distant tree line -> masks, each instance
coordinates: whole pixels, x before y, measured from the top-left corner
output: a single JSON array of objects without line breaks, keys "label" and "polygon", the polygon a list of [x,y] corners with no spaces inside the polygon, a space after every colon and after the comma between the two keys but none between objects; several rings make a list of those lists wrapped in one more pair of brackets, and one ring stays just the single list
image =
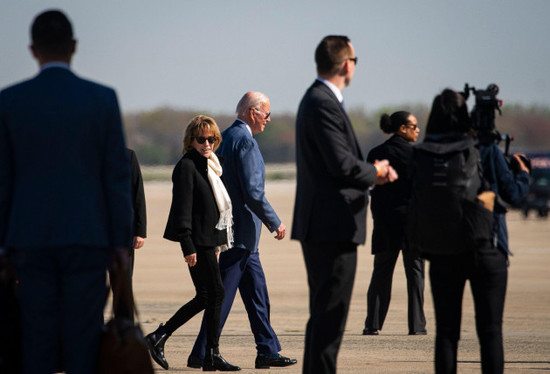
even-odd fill
[{"label": "distant tree line", "polygon": [[[124,115],[124,120],[128,145],[136,151],[141,164],[146,165],[173,165],[181,156],[183,134],[188,123],[196,114],[205,114],[214,117],[222,131],[233,123],[236,115],[212,114],[204,111],[178,110],[170,108],[160,108],[149,111],[129,113]],[[503,108],[503,115],[496,118],[496,128],[502,134],[509,134],[515,138],[510,147],[512,152],[533,152],[550,151],[550,108],[537,106],[527,107],[520,105],[508,105]],[[273,114],[271,122],[267,124],[265,131],[255,137],[262,151],[266,163],[281,163],[294,162],[295,158],[295,113],[283,113]],[[369,113],[360,108],[350,109],[349,115],[358,139],[365,154],[373,147],[387,139],[388,135],[382,133],[379,127],[379,119],[382,113],[390,114],[397,110],[408,110],[417,117],[421,130],[420,141],[423,137],[430,108],[423,104],[395,107],[385,107]]]}]

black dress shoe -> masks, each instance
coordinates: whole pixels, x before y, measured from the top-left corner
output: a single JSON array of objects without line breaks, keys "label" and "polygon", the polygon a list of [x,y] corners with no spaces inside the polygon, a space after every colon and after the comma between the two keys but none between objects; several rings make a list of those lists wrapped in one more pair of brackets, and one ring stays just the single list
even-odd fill
[{"label": "black dress shoe", "polygon": [[203,360],[198,357],[191,355],[188,357],[187,366],[187,367],[192,368],[200,369],[203,365]]},{"label": "black dress shoe", "polygon": [[240,371],[241,369],[240,367],[229,364],[221,355],[218,350],[211,349],[206,355],[203,362],[202,370],[205,371]]},{"label": "black dress shoe", "polygon": [[255,369],[269,369],[271,366],[276,367],[284,367],[296,364],[298,360],[285,357],[277,353],[276,354],[266,355],[257,355],[255,362]]},{"label": "black dress shoe", "polygon": [[379,334],[378,330],[375,329],[365,328],[363,331],[362,335],[379,335]]},{"label": "black dress shoe", "polygon": [[169,336],[165,331],[164,325],[160,324],[159,328],[145,337],[145,341],[148,348],[154,361],[164,369],[166,370],[170,369],[168,363],[164,355],[164,345]]},{"label": "black dress shoe", "polygon": [[411,331],[410,330],[409,335],[427,335],[427,331],[425,330],[421,330],[423,331]]}]

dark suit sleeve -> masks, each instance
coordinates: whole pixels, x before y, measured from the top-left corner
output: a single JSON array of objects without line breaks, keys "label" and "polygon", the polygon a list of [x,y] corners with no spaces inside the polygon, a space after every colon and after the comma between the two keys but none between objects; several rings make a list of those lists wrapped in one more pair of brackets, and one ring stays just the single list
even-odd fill
[{"label": "dark suit sleeve", "polygon": [[4,103],[2,92],[0,92],[0,250],[5,246],[7,229],[11,203],[12,199],[13,183],[13,163],[12,148],[5,118]]},{"label": "dark suit sleeve", "polygon": [[265,195],[265,168],[263,159],[256,143],[248,139],[244,138],[239,144],[238,149],[238,155],[237,159],[238,163],[237,168],[244,201],[248,207],[266,226],[271,233],[280,227],[281,221],[268,201]]},{"label": "dark suit sleeve", "polygon": [[[325,100],[317,107],[318,113],[318,118],[310,140],[314,141],[320,152],[322,159],[318,161],[326,166],[328,173],[336,179],[342,179],[348,183],[358,188],[366,189],[375,183],[377,171],[375,167],[361,159],[351,150],[358,145],[349,143],[350,135],[346,133],[346,124],[339,104],[333,100]],[[355,136],[350,137],[355,139]]]},{"label": "dark suit sleeve", "polygon": [[140,166],[134,150],[129,150],[131,169],[131,176],[133,212],[133,230],[134,236],[138,236],[146,239],[146,203],[143,182]]}]

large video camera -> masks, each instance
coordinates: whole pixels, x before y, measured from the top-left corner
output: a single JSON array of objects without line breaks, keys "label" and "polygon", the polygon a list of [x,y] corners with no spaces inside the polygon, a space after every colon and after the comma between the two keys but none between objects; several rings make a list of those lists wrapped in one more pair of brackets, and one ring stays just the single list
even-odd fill
[{"label": "large video camera", "polygon": [[[495,122],[496,112],[502,115],[501,107],[503,102],[497,96],[499,89],[498,85],[493,83],[489,84],[485,90],[480,90],[470,86],[466,83],[462,94],[467,101],[471,91],[475,96],[475,104],[471,113],[472,127],[477,133],[480,144],[487,144],[494,143],[498,144],[503,140],[505,141],[504,150],[504,155],[511,170],[516,171],[520,168],[517,162],[509,153],[510,142],[515,139],[508,134],[501,135],[496,129]],[[531,170],[531,162],[521,154],[520,157],[529,170]]]},{"label": "large video camera", "polygon": [[472,123],[473,129],[476,130],[480,137],[480,141],[486,141],[499,143],[504,138],[496,131],[495,124],[496,111],[502,116],[502,112],[500,108],[502,105],[502,100],[496,98],[500,88],[495,84],[489,84],[486,90],[479,90],[474,87],[470,87],[468,83],[466,83],[464,89],[463,95],[466,101],[468,99],[471,91],[475,96],[475,105],[471,113]]}]

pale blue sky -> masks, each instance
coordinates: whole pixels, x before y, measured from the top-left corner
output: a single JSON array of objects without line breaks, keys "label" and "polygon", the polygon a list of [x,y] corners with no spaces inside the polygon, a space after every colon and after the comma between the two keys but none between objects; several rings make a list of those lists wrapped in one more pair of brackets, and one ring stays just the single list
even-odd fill
[{"label": "pale blue sky", "polygon": [[56,8],[64,10],[71,20],[79,45],[72,65],[77,74],[107,84],[117,90],[123,111],[145,110],[163,106],[185,109],[209,110],[215,113],[232,113],[239,98],[248,90],[261,90],[270,97],[273,112],[295,112],[303,93],[315,78],[314,49],[323,36],[330,34],[347,34],[354,45],[359,61],[353,83],[343,92],[348,107],[361,107],[368,111],[384,106],[411,103],[430,103],[435,94],[445,87],[461,89],[466,81],[480,89],[493,82],[500,86],[500,97],[507,103],[550,105],[550,0],[468,0],[462,1],[428,0],[333,1],[267,0],[243,1],[129,0],[2,0],[0,7],[0,88],[36,74],[37,66],[29,52],[29,26],[34,16],[45,9]]}]

